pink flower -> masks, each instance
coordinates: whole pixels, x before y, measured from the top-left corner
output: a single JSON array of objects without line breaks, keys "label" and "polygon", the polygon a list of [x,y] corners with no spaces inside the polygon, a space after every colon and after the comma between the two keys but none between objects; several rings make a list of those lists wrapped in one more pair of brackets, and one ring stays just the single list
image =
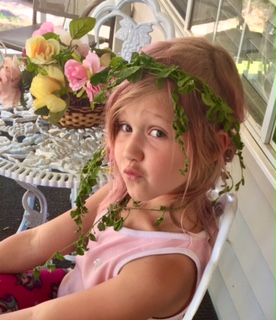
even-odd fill
[{"label": "pink flower", "polygon": [[86,84],[86,86],[84,87],[88,97],[88,98],[91,103],[94,99],[94,96],[100,92],[101,91],[101,87],[100,85],[94,86],[90,83],[90,82],[89,80]]},{"label": "pink flower", "polygon": [[71,59],[65,63],[64,72],[69,81],[69,85],[73,91],[76,91],[81,89],[84,85],[88,79],[87,71],[85,67],[79,62],[75,60]]},{"label": "pink flower", "polygon": [[78,49],[76,49],[79,54],[84,57],[86,57],[88,54],[90,49],[89,44],[84,43],[80,43],[77,48]]},{"label": "pink flower", "polygon": [[20,99],[21,95],[20,84],[22,77],[21,72],[19,66],[19,62],[16,56],[14,56],[13,59],[9,57],[4,57],[3,65],[0,71],[0,101],[2,101],[2,107],[7,108],[18,106]]},{"label": "pink flower", "polygon": [[39,29],[33,32],[32,36],[37,35],[43,35],[47,33],[52,32],[50,33],[54,32],[55,28],[53,24],[54,23],[48,22],[44,22]]},{"label": "pink flower", "polygon": [[69,30],[63,30],[65,29],[61,26],[56,26],[51,22],[44,22],[39,29],[33,32],[32,37],[35,36],[39,35],[41,36],[47,33],[54,33],[60,36],[61,41],[67,45],[69,46],[71,44],[75,46],[76,46],[76,51],[77,51],[79,55],[84,57],[88,54],[90,49],[89,44],[89,39],[87,35],[83,36],[81,39],[75,40],[72,41],[72,37],[70,36],[70,32],[67,31]]},{"label": "pink flower", "polygon": [[95,91],[99,92],[99,88],[98,90],[92,88],[97,88],[90,85],[85,85],[89,79],[91,75],[92,75],[100,71],[105,68],[100,66],[100,60],[98,56],[94,53],[89,53],[83,61],[83,64],[73,59],[68,60],[65,64],[64,72],[69,81],[69,85],[72,90],[75,91],[79,90],[83,88],[88,92],[90,97],[93,96],[93,92]]},{"label": "pink flower", "polygon": [[[97,54],[93,53],[89,53],[83,61],[83,63],[84,67],[88,69],[91,76],[97,73],[105,68],[100,65],[100,59]],[[92,102],[94,100],[94,96],[100,92],[101,90],[101,85],[93,86],[90,81],[87,81],[87,82],[84,88],[90,101]]]},{"label": "pink flower", "polygon": [[100,63],[100,59],[97,54],[93,53],[89,53],[83,61],[83,65],[89,70],[91,75],[92,75],[104,69],[104,67],[101,67]]}]

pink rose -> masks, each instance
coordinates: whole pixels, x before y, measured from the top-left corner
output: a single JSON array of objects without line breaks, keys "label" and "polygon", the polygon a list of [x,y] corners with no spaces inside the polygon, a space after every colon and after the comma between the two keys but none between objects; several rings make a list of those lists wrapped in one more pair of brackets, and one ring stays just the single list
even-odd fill
[{"label": "pink rose", "polygon": [[7,108],[18,106],[20,101],[21,95],[20,84],[22,77],[21,70],[20,72],[19,62],[16,56],[14,56],[13,59],[9,57],[4,57],[3,65],[0,71],[0,101],[2,101],[2,107]]},{"label": "pink rose", "polygon": [[83,65],[89,70],[91,75],[92,75],[104,69],[104,67],[101,67],[100,63],[100,59],[97,54],[93,53],[89,53],[83,61]]},{"label": "pink rose", "polygon": [[53,23],[49,22],[44,22],[39,29],[33,32],[32,36],[37,35],[43,35],[47,33],[52,32],[50,33],[54,32],[55,27],[54,27]]},{"label": "pink rose", "polygon": [[105,68],[101,66],[99,56],[94,53],[90,53],[85,58],[82,63],[72,59],[68,60],[65,64],[64,72],[66,76],[69,81],[69,85],[72,90],[75,91],[82,89],[85,90],[90,101],[93,101],[94,96],[101,91],[100,85],[94,86],[90,83],[90,77]]},{"label": "pink rose", "polygon": [[88,79],[87,71],[83,65],[79,62],[75,60],[71,59],[65,63],[64,72],[69,81],[69,86],[73,89],[71,90],[76,91],[82,88]]},{"label": "pink rose", "polygon": [[93,102],[92,101],[94,100],[94,96],[100,92],[101,90],[101,89],[100,85],[94,86],[89,82],[91,81],[89,81],[86,83],[85,90],[86,91],[89,101]]},{"label": "pink rose", "polygon": [[84,43],[80,43],[77,48],[78,49],[76,49],[80,56],[85,57],[88,55],[90,48],[88,44]]}]

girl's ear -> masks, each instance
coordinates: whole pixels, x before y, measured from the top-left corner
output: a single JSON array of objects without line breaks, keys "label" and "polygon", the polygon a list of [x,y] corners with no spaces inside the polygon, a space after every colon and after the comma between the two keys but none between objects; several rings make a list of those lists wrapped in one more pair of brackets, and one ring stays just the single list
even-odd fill
[{"label": "girl's ear", "polygon": [[218,133],[218,135],[221,147],[221,155],[222,153],[225,161],[226,162],[230,162],[233,160],[235,153],[235,148],[229,136],[225,131],[221,130],[219,130]]}]

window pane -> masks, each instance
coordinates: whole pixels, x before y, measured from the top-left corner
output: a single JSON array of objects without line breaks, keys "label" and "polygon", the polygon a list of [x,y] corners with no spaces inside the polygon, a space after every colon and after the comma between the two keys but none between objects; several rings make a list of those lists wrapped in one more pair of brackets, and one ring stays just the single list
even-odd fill
[{"label": "window pane", "polygon": [[261,127],[272,86],[275,73],[275,2],[271,0],[198,0],[191,1],[187,0],[171,0],[172,3],[182,16],[191,32],[197,36],[204,36],[213,42],[218,43],[224,46],[236,60],[239,71],[241,75],[244,86],[249,103],[249,109],[252,116]]}]

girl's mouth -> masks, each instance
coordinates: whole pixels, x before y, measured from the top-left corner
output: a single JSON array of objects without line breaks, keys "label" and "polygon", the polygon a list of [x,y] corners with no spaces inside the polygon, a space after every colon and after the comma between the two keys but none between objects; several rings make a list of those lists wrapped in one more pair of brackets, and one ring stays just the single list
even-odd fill
[{"label": "girl's mouth", "polygon": [[126,176],[129,180],[134,181],[139,180],[137,179],[141,178],[141,176],[137,170],[131,168],[127,168],[123,171]]}]

